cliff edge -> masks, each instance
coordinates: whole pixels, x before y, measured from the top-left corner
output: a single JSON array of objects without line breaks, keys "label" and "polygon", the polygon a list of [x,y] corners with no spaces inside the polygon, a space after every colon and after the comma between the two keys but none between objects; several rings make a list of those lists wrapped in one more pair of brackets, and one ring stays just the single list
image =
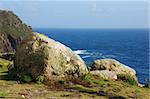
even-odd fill
[{"label": "cliff edge", "polygon": [[32,31],[31,27],[26,25],[26,24],[21,21],[21,19],[12,12],[10,11],[0,10],[0,52],[3,53],[9,52],[13,52],[15,51],[17,46],[24,38],[26,36],[31,33],[32,33]]}]

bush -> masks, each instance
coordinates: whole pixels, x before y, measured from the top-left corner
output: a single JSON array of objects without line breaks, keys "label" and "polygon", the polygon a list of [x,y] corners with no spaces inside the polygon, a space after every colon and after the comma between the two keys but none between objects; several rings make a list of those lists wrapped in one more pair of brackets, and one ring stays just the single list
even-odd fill
[{"label": "bush", "polygon": [[92,75],[88,74],[87,74],[83,76],[82,79],[87,82],[91,84],[93,84],[94,79],[95,80]]},{"label": "bush", "polygon": [[44,76],[40,75],[36,78],[36,83],[40,84],[44,82]]},{"label": "bush", "polygon": [[137,85],[137,81],[129,76],[128,75],[127,82],[132,85]]},{"label": "bush", "polygon": [[90,84],[97,84],[101,86],[102,86],[108,83],[110,81],[108,80],[102,79],[102,78],[98,76],[94,76],[90,74],[87,74],[82,77],[82,78],[84,81],[89,83]]},{"label": "bush", "polygon": [[57,82],[64,85],[65,83],[65,81],[64,80],[60,80]]},{"label": "bush", "polygon": [[137,85],[138,83],[136,80],[128,75],[124,74],[118,74],[117,77],[119,79],[129,83],[129,84],[133,85]]},{"label": "bush", "polygon": [[24,82],[31,82],[32,81],[32,77],[29,75],[25,75],[21,76],[21,81]]}]

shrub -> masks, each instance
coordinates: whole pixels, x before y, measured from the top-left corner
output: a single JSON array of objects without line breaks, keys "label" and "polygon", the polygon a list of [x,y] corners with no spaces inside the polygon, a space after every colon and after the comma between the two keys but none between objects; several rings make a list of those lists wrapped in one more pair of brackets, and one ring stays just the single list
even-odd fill
[{"label": "shrub", "polygon": [[110,81],[108,80],[102,79],[102,78],[98,76],[94,76],[90,74],[85,74],[87,75],[84,75],[82,79],[90,84],[97,84],[101,86],[105,85],[106,84]]},{"label": "shrub", "polygon": [[137,85],[137,81],[129,76],[127,78],[127,82],[132,85]]},{"label": "shrub", "polygon": [[124,74],[118,74],[117,77],[119,79],[129,83],[129,84],[133,85],[137,85],[138,83],[136,80],[128,75]]},{"label": "shrub", "polygon": [[83,76],[82,79],[87,82],[91,84],[93,84],[94,79],[95,80],[92,75],[88,74],[87,74]]},{"label": "shrub", "polygon": [[36,83],[40,84],[44,82],[44,76],[40,75],[36,78]]},{"label": "shrub", "polygon": [[64,80],[60,80],[57,82],[64,85],[65,83],[65,81]]},{"label": "shrub", "polygon": [[21,76],[21,81],[24,82],[31,82],[32,81],[32,77],[29,75],[25,75]]}]

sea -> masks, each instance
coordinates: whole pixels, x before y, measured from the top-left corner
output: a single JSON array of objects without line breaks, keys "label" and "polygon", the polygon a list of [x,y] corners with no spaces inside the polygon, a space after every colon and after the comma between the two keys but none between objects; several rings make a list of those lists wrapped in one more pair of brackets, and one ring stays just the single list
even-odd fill
[{"label": "sea", "polygon": [[71,48],[77,55],[78,53],[88,66],[95,60],[98,59],[103,59],[108,58],[115,59],[128,66],[136,70],[138,79],[140,83],[144,84],[150,79],[149,74],[150,76],[149,63],[149,30],[147,29],[57,29],[39,28],[35,28],[34,31],[47,35],[48,37],[60,42]]}]

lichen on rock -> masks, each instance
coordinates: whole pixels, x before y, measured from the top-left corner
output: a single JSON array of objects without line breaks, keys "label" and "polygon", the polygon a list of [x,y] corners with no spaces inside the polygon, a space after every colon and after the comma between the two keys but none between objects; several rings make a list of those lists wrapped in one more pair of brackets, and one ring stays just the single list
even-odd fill
[{"label": "lichen on rock", "polygon": [[[124,75],[124,77],[129,77],[132,78],[133,80],[137,81],[137,77],[136,77],[136,71],[128,66],[127,66],[119,62],[119,61],[113,59],[99,59],[99,60],[96,60],[93,63],[91,67],[91,71],[101,71],[101,72],[98,73],[97,74],[99,74],[99,75],[104,75],[105,74],[105,76],[110,77],[110,75],[106,73],[103,73],[102,71],[104,70],[110,71],[116,73],[117,76],[119,76],[118,78],[120,78],[120,76],[119,75]],[[103,74],[100,74],[102,72]],[[113,77],[112,78],[113,78]]]},{"label": "lichen on rock", "polygon": [[23,41],[18,48],[16,54],[15,66],[17,74],[22,75],[26,74],[30,74],[34,80],[35,79],[40,75],[42,75],[47,79],[64,79],[68,78],[69,76],[74,77],[79,77],[87,73],[88,71],[86,66],[83,60],[69,48],[62,44],[49,38],[38,33],[33,33],[33,34],[29,36],[25,39]]}]

